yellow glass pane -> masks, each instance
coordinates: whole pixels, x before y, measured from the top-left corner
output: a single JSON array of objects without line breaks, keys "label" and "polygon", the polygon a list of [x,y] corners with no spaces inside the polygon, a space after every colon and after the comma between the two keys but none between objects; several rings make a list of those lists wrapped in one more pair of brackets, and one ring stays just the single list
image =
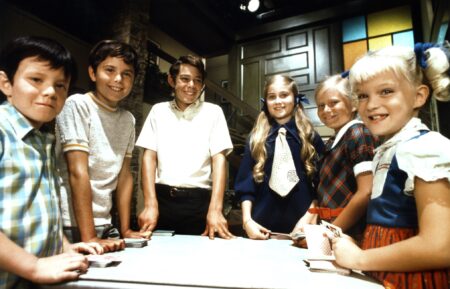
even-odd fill
[{"label": "yellow glass pane", "polygon": [[377,50],[385,47],[392,46],[392,37],[391,35],[387,35],[387,36],[378,37],[369,39],[369,50],[374,51],[372,50]]},{"label": "yellow glass pane", "polygon": [[400,31],[405,30],[412,29],[412,20],[410,8],[409,6],[403,6],[375,13],[370,14],[367,16],[368,36],[371,37]]},{"label": "yellow glass pane", "polygon": [[351,43],[347,43],[343,45],[344,62],[344,70],[346,70],[350,69],[353,64],[354,64],[358,57],[363,56],[367,51],[367,43],[366,39],[361,41],[353,42]]}]

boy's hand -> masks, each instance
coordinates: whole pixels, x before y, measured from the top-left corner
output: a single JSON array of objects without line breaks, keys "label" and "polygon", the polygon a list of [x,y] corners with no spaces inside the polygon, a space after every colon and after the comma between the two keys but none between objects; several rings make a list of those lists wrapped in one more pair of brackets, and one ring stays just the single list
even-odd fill
[{"label": "boy's hand", "polygon": [[130,229],[129,229],[122,233],[122,237],[125,238],[132,238],[139,239],[143,238],[146,239],[150,239],[152,232],[150,231],[134,231]]},{"label": "boy's hand", "polygon": [[261,240],[266,240],[269,238],[270,234],[270,230],[269,230],[255,222],[255,221],[251,219],[244,222],[244,228],[247,234],[250,239]]},{"label": "boy's hand", "polygon": [[36,263],[33,273],[29,279],[34,283],[45,284],[55,283],[77,279],[80,274],[86,272],[88,265],[88,261],[86,257],[80,254],[76,253],[64,253],[62,254],[44,258],[39,258]]},{"label": "boy's hand", "polygon": [[99,243],[93,242],[88,243],[80,242],[81,243],[70,244],[67,252],[80,253],[87,254],[91,254],[95,255],[104,253],[104,249],[103,248]]},{"label": "boy's hand", "polygon": [[202,234],[202,236],[209,236],[209,239],[214,239],[214,238],[217,233],[221,238],[225,239],[229,239],[234,238],[234,235],[229,231],[228,226],[227,220],[226,220],[221,211],[219,211],[209,210],[207,215],[206,222],[206,226],[205,230]]},{"label": "boy's hand", "polygon": [[138,220],[138,224],[140,228],[140,232],[152,232],[156,226],[157,224],[158,219],[159,215],[158,208],[156,205],[156,207],[148,208],[146,207],[139,215]]},{"label": "boy's hand", "polygon": [[108,252],[112,252],[122,250],[125,248],[125,243],[123,239],[101,239],[96,237],[89,240],[88,243],[94,242],[99,244],[103,249],[104,253]]}]

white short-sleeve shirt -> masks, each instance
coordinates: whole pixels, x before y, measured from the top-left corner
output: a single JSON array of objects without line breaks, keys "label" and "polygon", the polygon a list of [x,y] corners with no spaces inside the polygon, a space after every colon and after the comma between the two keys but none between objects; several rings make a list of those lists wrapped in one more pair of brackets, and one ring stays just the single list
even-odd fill
[{"label": "white short-sleeve shirt", "polygon": [[209,102],[198,101],[190,106],[184,111],[177,110],[174,100],[153,105],[135,145],[157,152],[157,171],[156,182],[172,186],[204,188],[210,189],[212,184],[211,175],[211,157],[223,151],[228,154],[233,148],[227,125],[222,109],[218,106]]}]

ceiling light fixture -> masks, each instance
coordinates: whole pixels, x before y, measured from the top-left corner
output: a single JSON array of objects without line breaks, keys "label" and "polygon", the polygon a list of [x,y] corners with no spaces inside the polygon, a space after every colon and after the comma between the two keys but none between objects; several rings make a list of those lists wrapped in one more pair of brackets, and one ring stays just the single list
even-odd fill
[{"label": "ceiling light fixture", "polygon": [[257,11],[260,5],[260,1],[258,0],[250,0],[247,7],[248,11],[253,12]]}]

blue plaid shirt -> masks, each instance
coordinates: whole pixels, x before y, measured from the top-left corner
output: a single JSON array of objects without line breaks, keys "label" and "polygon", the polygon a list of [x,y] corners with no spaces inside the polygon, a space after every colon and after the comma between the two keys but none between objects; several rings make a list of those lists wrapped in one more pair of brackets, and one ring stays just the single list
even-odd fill
[{"label": "blue plaid shirt", "polygon": [[[10,104],[6,102],[0,105],[0,231],[19,246],[35,256],[44,257],[62,253],[62,232],[59,203],[59,186],[55,169],[54,138],[52,134],[42,132],[33,128],[25,118]],[[27,286],[25,281],[17,276],[4,271],[0,271],[0,289],[7,288],[22,288]]]}]

